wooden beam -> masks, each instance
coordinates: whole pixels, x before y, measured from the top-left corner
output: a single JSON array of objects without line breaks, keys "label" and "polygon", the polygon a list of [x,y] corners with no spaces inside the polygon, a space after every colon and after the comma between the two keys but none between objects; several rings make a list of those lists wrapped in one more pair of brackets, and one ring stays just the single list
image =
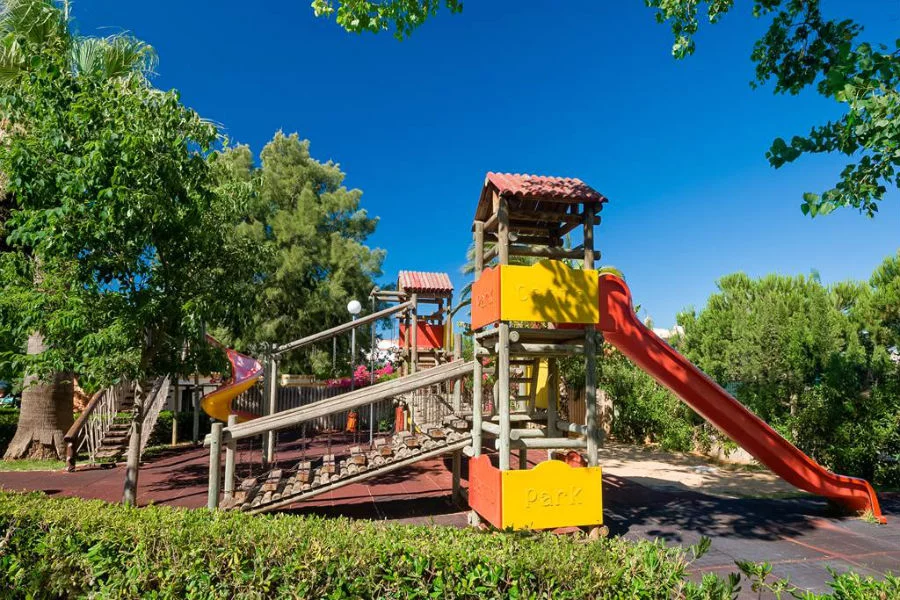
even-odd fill
[{"label": "wooden beam", "polygon": [[273,351],[273,355],[279,355],[285,352],[296,349],[331,338],[356,328],[378,320],[407,309],[413,304],[409,301],[397,305],[337,326],[321,332],[275,347]]},{"label": "wooden beam", "polygon": [[515,344],[510,344],[510,353],[519,356],[523,355],[536,356],[565,356],[584,352],[584,348],[582,345],[568,344],[551,344],[529,343],[517,343]]},{"label": "wooden beam", "polygon": [[511,219],[522,221],[543,222],[556,223],[554,224],[574,222],[580,224],[585,220],[583,214],[575,214],[563,212],[521,210],[511,209]]},{"label": "wooden beam", "polygon": [[509,247],[509,254],[513,256],[527,256],[557,259],[584,259],[584,252],[581,246],[568,250],[561,248],[545,247],[522,244],[514,244]]},{"label": "wooden beam", "polygon": [[[578,449],[587,448],[586,440],[574,438],[524,438],[526,439],[511,440],[510,444],[512,449],[520,449],[524,448],[535,449]],[[500,445],[495,443],[495,447]]]}]

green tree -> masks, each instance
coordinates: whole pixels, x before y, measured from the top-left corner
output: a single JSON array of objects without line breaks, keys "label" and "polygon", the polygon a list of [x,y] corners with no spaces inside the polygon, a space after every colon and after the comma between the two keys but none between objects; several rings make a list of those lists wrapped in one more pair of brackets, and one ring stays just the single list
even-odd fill
[{"label": "green tree", "polygon": [[900,483],[900,470],[895,459],[900,458],[900,367],[891,357],[892,345],[891,321],[895,306],[890,303],[897,289],[896,257],[889,257],[868,282],[843,282],[826,288],[815,278],[770,275],[756,280],[741,273],[726,276],[718,282],[719,291],[711,296],[703,310],[679,314],[679,322],[686,329],[678,349],[813,458],[835,470],[892,485]]},{"label": "green tree", "polygon": [[[367,247],[364,242],[375,230],[378,218],[371,218],[360,206],[361,191],[343,187],[344,174],[336,163],[316,161],[310,154],[308,141],[278,132],[260,154],[260,167],[254,167],[252,154],[245,145],[232,148],[219,160],[223,180],[242,182],[251,187],[253,200],[246,221],[238,226],[236,235],[264,248],[264,257],[258,270],[261,290],[255,303],[241,307],[250,316],[251,325],[238,335],[235,343],[244,348],[258,347],[262,342],[283,343],[348,321],[347,302],[354,298],[365,301],[380,273],[385,251]],[[331,361],[321,352],[300,351],[285,357],[282,369],[286,371],[313,371],[320,375],[328,375]],[[366,348],[368,327],[358,330],[358,348]],[[341,356],[346,356],[349,340],[340,338]]]},{"label": "green tree", "polygon": [[755,280],[740,272],[723,277],[717,283],[719,291],[710,297],[705,308],[699,313],[687,312],[680,315],[678,321],[685,329],[682,349],[686,356],[720,383],[738,383],[738,397],[764,419],[771,422],[790,435],[792,419],[797,413],[804,391],[816,382],[834,356],[844,350],[849,343],[846,319],[837,309],[827,290],[812,278],[771,275]]},{"label": "green tree", "polygon": [[239,198],[218,194],[207,153],[218,137],[214,127],[181,104],[176,93],[154,90],[144,75],[150,50],[139,42],[117,38],[87,40],[70,37],[65,17],[51,2],[30,1],[30,13],[46,16],[44,30],[62,31],[61,38],[32,42],[31,37],[12,30],[3,40],[4,48],[15,48],[30,58],[9,71],[2,109],[7,126],[5,143],[0,148],[0,171],[6,176],[10,210],[4,226],[8,248],[0,257],[1,314],[16,336],[29,335],[29,353],[7,352],[3,359],[30,374],[17,431],[7,457],[63,455],[63,433],[72,421],[71,377],[75,373],[87,387],[102,386],[124,377],[144,381],[153,376],[173,372],[184,339],[198,339],[204,322],[230,322],[242,318],[232,307],[240,304],[252,289],[249,241],[232,238],[233,224],[243,213]]},{"label": "green tree", "polygon": [[[874,216],[889,187],[900,187],[900,118],[900,38],[892,48],[859,40],[863,28],[851,19],[825,18],[818,0],[754,0],[746,3],[756,18],[769,20],[767,32],[753,45],[752,58],[756,66],[754,87],[772,82],[776,94],[797,94],[809,87],[842,106],[843,114],[839,119],[813,127],[807,135],[795,135],[788,141],[778,137],[765,155],[776,169],[807,154],[840,153],[852,159],[842,171],[834,186],[820,193],[806,192],[800,206],[804,213],[813,216],[826,214],[839,207],[852,207],[869,216]],[[332,0],[315,0],[312,7],[318,17],[335,17],[339,25],[351,32],[378,32],[393,27],[398,38],[407,37],[443,5],[453,12],[460,12],[463,4],[455,0],[344,0],[336,3]],[[695,52],[694,36],[703,17],[713,24],[734,8],[734,0],[645,0],[647,6],[653,8],[658,22],[670,24],[674,35],[673,55],[680,60]]]},{"label": "green tree", "polygon": [[390,0],[384,1],[368,0],[313,0],[312,7],[317,17],[335,17],[338,24],[348,31],[357,33],[366,32],[380,32],[393,27],[397,38],[402,39],[408,36],[428,18],[434,15],[442,5],[446,7],[452,12],[461,12],[463,4],[461,0]]}]

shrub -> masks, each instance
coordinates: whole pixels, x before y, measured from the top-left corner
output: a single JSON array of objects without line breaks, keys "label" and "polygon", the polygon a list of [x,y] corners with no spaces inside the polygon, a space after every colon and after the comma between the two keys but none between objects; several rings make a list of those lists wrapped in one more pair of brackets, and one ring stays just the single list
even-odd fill
[{"label": "shrub", "polygon": [[[171,443],[172,435],[172,427],[174,412],[166,410],[160,412],[156,425],[147,446],[167,445]],[[178,441],[190,441],[192,436],[193,428],[193,414],[190,412],[178,412]],[[200,419],[200,434],[201,438],[211,431],[211,420],[206,414],[201,412]]]},{"label": "shrub", "polygon": [[710,597],[701,587],[685,583],[686,559],[682,549],[667,549],[660,543],[630,542],[617,538],[588,543],[581,539],[550,534],[492,534],[442,527],[388,525],[380,523],[285,515],[261,516],[154,507],[134,509],[71,498],[50,499],[40,495],[0,494],[0,525],[7,534],[0,544],[0,590],[22,597],[161,598],[427,598],[538,598],[669,598],[684,592],[696,597]]},{"label": "shrub", "polygon": [[0,457],[4,454],[9,443],[14,435],[17,425],[19,414],[19,409],[13,408],[0,408]]},{"label": "shrub", "polygon": [[[400,525],[293,515],[255,516],[164,507],[128,508],[97,501],[0,492],[0,586],[1,597],[54,598],[284,598],[688,598],[737,598],[743,584],[737,572],[724,579],[707,573],[700,583],[687,582],[688,552],[680,548],[666,548],[662,542],[634,542],[616,538],[594,541],[546,533],[485,533],[470,529]],[[846,600],[897,597],[900,579],[889,575],[883,581],[832,572],[834,596],[804,595],[812,599],[839,598]],[[769,581],[770,565],[738,562],[754,589],[798,591],[786,581]],[[688,550],[695,558],[710,548],[708,538]]]}]

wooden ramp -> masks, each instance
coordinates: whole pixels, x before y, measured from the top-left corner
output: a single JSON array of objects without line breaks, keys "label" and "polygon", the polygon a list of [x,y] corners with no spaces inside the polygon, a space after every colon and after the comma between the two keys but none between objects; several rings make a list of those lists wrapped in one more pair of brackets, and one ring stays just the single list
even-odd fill
[{"label": "wooden ramp", "polygon": [[253,514],[276,510],[336,489],[372,478],[376,478],[423,460],[434,458],[446,453],[459,451],[471,443],[471,437],[467,429],[468,423],[463,420],[451,419],[451,425],[439,426],[423,426],[421,431],[415,434],[405,432],[397,433],[391,440],[378,439],[373,449],[351,448],[349,455],[338,457],[327,455],[312,461],[301,461],[290,469],[277,469],[258,477],[243,480],[232,498],[225,498],[220,505],[221,509],[247,511]]},{"label": "wooden ramp", "polygon": [[[366,449],[352,448],[349,456],[339,459],[332,455],[325,456],[314,465],[309,461],[302,461],[289,470],[277,469],[259,478],[244,480],[231,497],[226,496],[218,505],[222,509],[237,509],[256,513],[274,510],[343,486],[388,473],[426,459],[433,458],[445,453],[460,451],[472,442],[466,421],[450,415],[440,423],[418,425],[415,434],[404,432],[396,434],[390,443]],[[224,443],[232,445],[241,439],[295,427],[333,413],[347,411],[373,403],[469,376],[474,372],[475,362],[456,360],[449,363],[306,405],[219,430],[221,436],[213,441],[213,433],[206,437],[206,443],[218,448]],[[216,506],[219,490],[211,479],[210,506]],[[218,450],[211,453],[211,473],[218,473]]]}]

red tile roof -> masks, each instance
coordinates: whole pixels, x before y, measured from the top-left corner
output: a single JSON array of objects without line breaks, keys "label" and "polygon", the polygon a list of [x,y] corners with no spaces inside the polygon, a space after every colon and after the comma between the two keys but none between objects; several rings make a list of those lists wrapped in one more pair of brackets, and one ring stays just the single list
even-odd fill
[{"label": "red tile roof", "polygon": [[551,199],[556,201],[576,203],[587,202],[607,202],[605,197],[579,179],[521,174],[509,174],[488,172],[484,187],[492,185],[500,195],[513,196],[525,199]]},{"label": "red tile roof", "polygon": [[444,273],[405,271],[400,271],[398,281],[398,286],[401,291],[420,293],[434,293],[447,294],[452,293],[453,287],[448,274]]},{"label": "red tile roof", "polygon": [[575,204],[591,202],[602,204],[608,201],[606,197],[579,179],[522,174],[510,174],[489,172],[486,177],[476,212],[476,219],[483,220],[492,214],[492,198],[494,192],[504,197],[537,202],[542,201],[563,204]]}]

